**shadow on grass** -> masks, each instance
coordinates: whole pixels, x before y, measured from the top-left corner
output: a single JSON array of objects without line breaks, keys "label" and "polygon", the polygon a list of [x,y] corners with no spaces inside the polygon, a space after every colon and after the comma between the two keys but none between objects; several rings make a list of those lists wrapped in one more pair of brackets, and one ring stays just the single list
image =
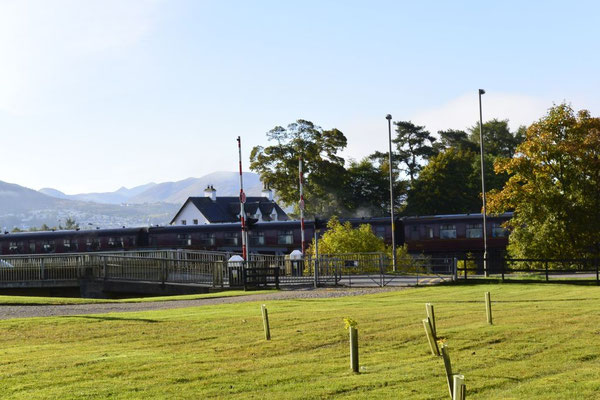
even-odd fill
[{"label": "shadow on grass", "polygon": [[132,321],[141,322],[154,323],[158,323],[161,321],[157,320],[141,318],[126,318],[122,317],[102,316],[69,316],[67,317],[74,318],[79,318],[96,320],[107,321]]},{"label": "shadow on grass", "polygon": [[503,280],[499,278],[474,278],[465,280],[460,278],[456,281],[450,281],[438,284],[441,285],[451,285],[468,286],[486,284],[523,284],[534,283],[538,284],[561,285],[595,286],[599,286],[595,279],[586,280],[580,279],[555,279],[547,281],[540,279],[511,279],[507,278]]}]

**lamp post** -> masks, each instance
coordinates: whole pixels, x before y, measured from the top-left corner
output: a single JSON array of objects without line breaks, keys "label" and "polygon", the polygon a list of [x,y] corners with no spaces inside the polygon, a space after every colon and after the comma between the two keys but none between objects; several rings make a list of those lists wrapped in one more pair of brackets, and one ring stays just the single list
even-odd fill
[{"label": "lamp post", "polygon": [[478,89],[479,99],[480,127],[480,147],[481,169],[482,192],[483,212],[483,228],[484,250],[483,263],[484,269],[484,273],[485,277],[489,277],[488,264],[487,241],[487,231],[486,216],[487,212],[486,205],[485,174],[484,169],[484,149],[483,132],[482,109],[481,96],[486,93],[484,89]]},{"label": "lamp post", "polygon": [[391,121],[392,117],[390,113],[386,117],[388,122],[389,144],[389,170],[390,192],[390,211],[391,227],[392,247],[393,271],[396,272],[397,270],[396,252],[395,235],[394,207],[393,184],[393,178],[392,167],[393,163],[392,156],[392,149],[391,126]]}]

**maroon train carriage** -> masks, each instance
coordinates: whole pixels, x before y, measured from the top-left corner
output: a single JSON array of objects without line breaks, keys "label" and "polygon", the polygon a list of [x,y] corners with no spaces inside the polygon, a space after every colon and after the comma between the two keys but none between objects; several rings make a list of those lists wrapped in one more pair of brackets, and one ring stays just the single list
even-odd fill
[{"label": "maroon train carriage", "polygon": [[[409,253],[414,255],[421,254],[437,258],[451,258],[456,257],[460,259],[470,255],[478,259],[482,259],[484,251],[483,228],[483,221],[482,214],[454,214],[450,215],[441,215],[410,217],[402,218],[405,240]],[[486,220],[488,257],[490,261],[490,268],[500,262],[505,253],[508,242],[508,231],[502,227],[503,223],[512,218],[513,213],[506,213],[496,216],[488,216]],[[481,266],[482,262],[478,260],[477,264]]]},{"label": "maroon train carriage", "polygon": [[[202,250],[241,252],[241,238],[240,225],[235,223],[179,226],[160,226],[145,228],[102,229],[94,230],[29,232],[7,233],[0,235],[0,254],[26,254],[57,253],[146,249],[184,248]],[[288,254],[292,251],[301,247],[300,221],[283,221],[281,222],[255,223],[249,233],[249,251],[264,254]],[[354,227],[366,223],[371,225],[375,234],[383,238],[387,243],[391,243],[391,226],[388,218],[352,218],[341,220],[351,222]],[[314,234],[314,221],[307,221],[305,225],[305,240],[307,244],[311,242]],[[396,222],[396,242],[402,244],[402,236],[401,222]]]},{"label": "maroon train carriage", "polygon": [[118,229],[74,230],[47,231],[3,233],[0,237],[0,254],[33,254],[105,251],[128,250],[147,247],[148,243],[147,228],[122,228]]}]

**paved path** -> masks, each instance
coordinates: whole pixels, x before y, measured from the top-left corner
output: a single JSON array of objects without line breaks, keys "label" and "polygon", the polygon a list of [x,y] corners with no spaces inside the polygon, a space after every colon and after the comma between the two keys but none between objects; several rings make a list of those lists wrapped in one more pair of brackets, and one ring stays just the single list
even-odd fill
[{"label": "paved path", "polygon": [[263,294],[252,294],[242,296],[211,298],[192,300],[168,301],[137,303],[110,303],[66,305],[0,305],[0,319],[28,318],[33,317],[62,316],[93,314],[100,314],[116,312],[131,312],[157,310],[171,309],[246,302],[306,298],[328,298],[360,295],[406,289],[399,287],[391,288],[351,288],[292,290]]}]

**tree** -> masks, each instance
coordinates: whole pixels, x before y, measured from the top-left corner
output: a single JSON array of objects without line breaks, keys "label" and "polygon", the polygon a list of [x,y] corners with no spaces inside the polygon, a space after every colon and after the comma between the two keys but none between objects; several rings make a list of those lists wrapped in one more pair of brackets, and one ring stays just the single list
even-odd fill
[{"label": "tree", "polygon": [[[332,254],[366,252],[386,252],[386,247],[382,239],[375,235],[372,230],[370,225],[363,224],[354,229],[349,221],[342,225],[337,217],[332,217],[327,224],[327,231],[324,233],[319,241],[319,253],[323,255]],[[314,253],[314,239],[310,250]]]},{"label": "tree", "polygon": [[515,158],[498,160],[495,165],[496,171],[507,173],[511,175],[503,189],[489,194],[489,209],[494,212],[515,211],[514,217],[508,222],[511,232],[508,249],[512,256],[538,258],[580,258],[592,254],[598,257],[600,249],[600,118],[591,117],[588,111],[583,110],[576,113],[569,105],[561,104],[551,108],[547,115],[527,128],[525,141],[517,146]]},{"label": "tree", "polygon": [[[497,157],[498,156],[508,158],[512,157],[517,147],[524,139],[526,128],[522,126],[514,133],[510,131],[508,124],[509,120],[503,120],[493,119],[483,124],[484,144],[484,153]],[[477,149],[479,148],[480,138],[480,129],[479,124],[476,124],[469,129],[470,133],[469,138],[471,142],[475,144]]]},{"label": "tree", "polygon": [[479,196],[481,192],[481,182],[478,174],[480,170],[478,166],[478,155],[470,151],[465,151],[451,147],[433,157],[423,169],[408,194],[407,203],[405,214],[412,215],[427,215],[478,212],[481,208],[482,204]]},{"label": "tree", "polygon": [[329,216],[336,212],[341,206],[340,196],[343,184],[339,177],[345,175],[344,159],[338,156],[338,152],[346,147],[347,140],[343,133],[337,129],[325,130],[309,121],[299,119],[285,128],[278,126],[267,133],[268,140],[277,143],[268,147],[256,146],[252,149],[250,157],[250,169],[260,174],[261,181],[275,190],[280,201],[287,206],[294,205],[298,210],[299,191],[298,163],[301,156],[303,160],[304,180],[304,194],[307,214]]},{"label": "tree", "polygon": [[438,153],[448,148],[454,148],[458,150],[469,151],[474,152],[478,152],[479,150],[478,142],[474,142],[470,139],[468,134],[464,131],[460,130],[451,130],[447,130],[437,131],[440,138],[439,142],[436,142],[434,147],[437,153]]},{"label": "tree", "polygon": [[65,224],[64,228],[60,227],[58,228],[62,229],[69,230],[74,230],[79,229],[79,224],[73,218],[69,217],[68,217],[65,222]]},{"label": "tree", "polygon": [[399,168],[409,176],[411,184],[413,183],[421,169],[421,162],[436,154],[433,145],[436,139],[429,132],[425,130],[424,126],[417,126],[409,121],[399,121],[394,123],[396,127],[396,137],[392,142],[396,144],[397,154],[393,156],[403,167]]}]

